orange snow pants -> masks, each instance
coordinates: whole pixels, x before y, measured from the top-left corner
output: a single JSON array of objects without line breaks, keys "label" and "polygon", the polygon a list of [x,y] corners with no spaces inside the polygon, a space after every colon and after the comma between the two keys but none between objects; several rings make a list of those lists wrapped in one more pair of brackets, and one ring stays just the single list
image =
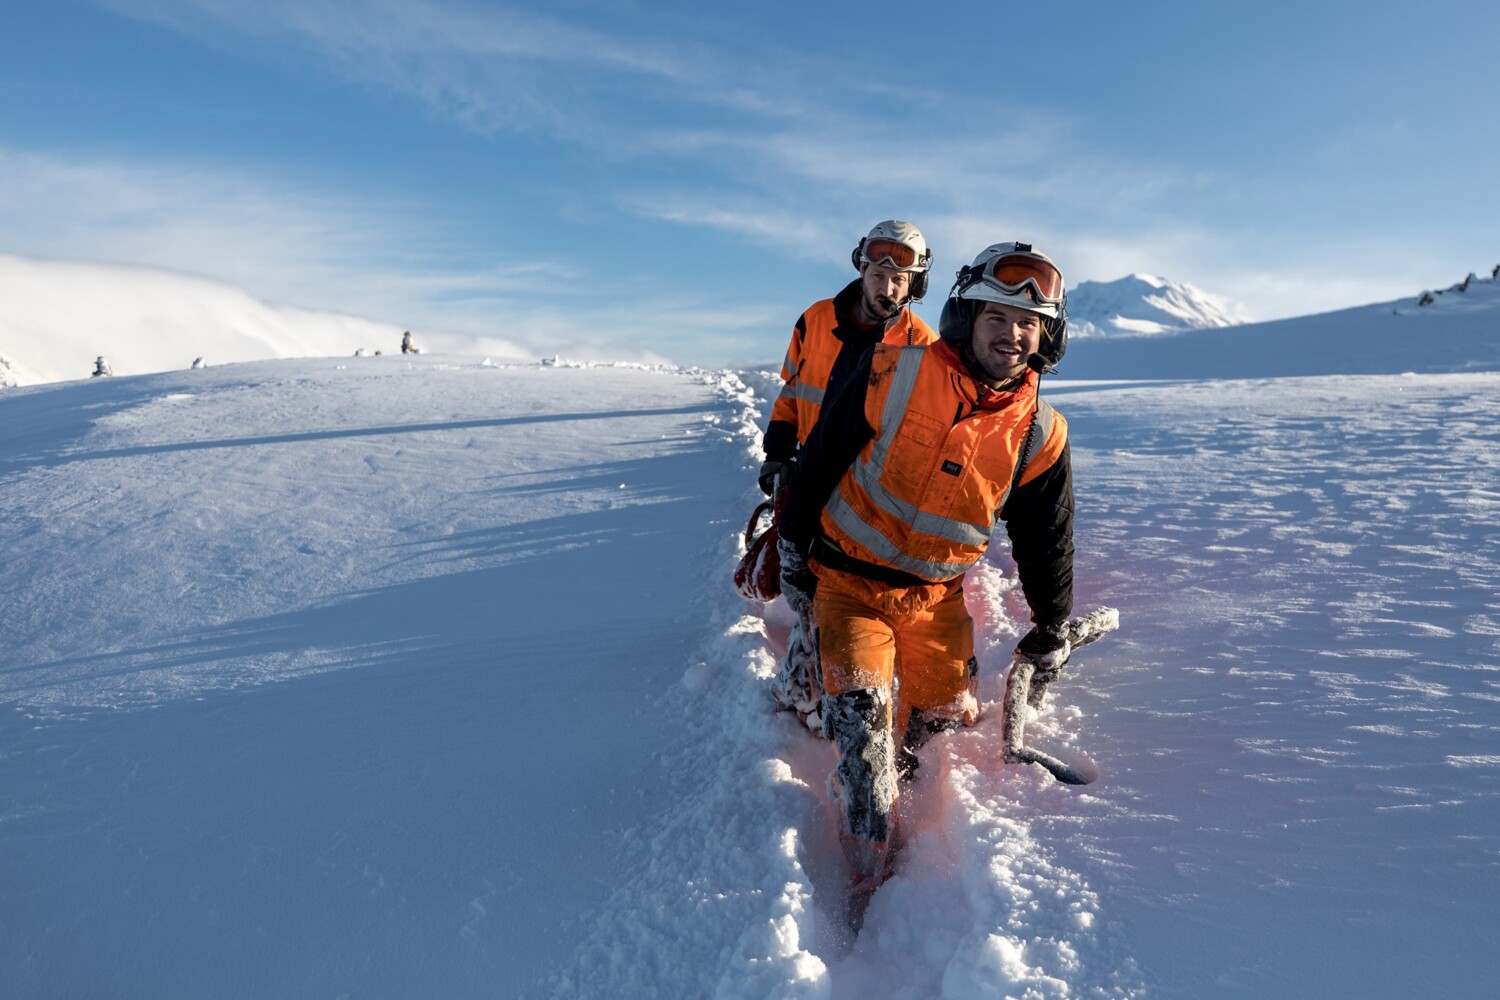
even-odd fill
[{"label": "orange snow pants", "polygon": [[825,692],[834,696],[862,688],[880,688],[891,694],[894,734],[905,734],[913,708],[929,718],[973,725],[978,719],[977,678],[971,674],[974,651],[972,621],[966,610],[960,581],[901,589],[820,566],[813,613]]},{"label": "orange snow pants", "polygon": [[890,877],[897,816],[898,756],[907,744],[913,711],[920,711],[926,720],[972,725],[978,718],[977,679],[973,672],[973,629],[958,582],[898,589],[820,566],[812,614],[825,692],[822,703],[825,732],[835,743],[840,757],[829,782],[840,824],[840,843],[850,870],[849,890],[853,896],[864,896]]}]

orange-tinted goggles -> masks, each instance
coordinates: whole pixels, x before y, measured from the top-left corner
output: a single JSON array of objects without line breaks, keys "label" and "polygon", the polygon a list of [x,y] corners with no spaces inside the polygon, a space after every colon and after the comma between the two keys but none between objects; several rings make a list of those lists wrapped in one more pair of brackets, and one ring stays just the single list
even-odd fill
[{"label": "orange-tinted goggles", "polygon": [[1047,262],[1034,257],[1019,255],[1006,255],[997,259],[990,268],[990,276],[1008,293],[1020,292],[1028,282],[1032,284],[1041,301],[1050,303],[1060,301],[1064,294],[1064,281],[1058,270]]},{"label": "orange-tinted goggles", "polygon": [[919,262],[917,251],[911,246],[902,242],[881,238],[876,238],[865,241],[862,257],[867,263],[882,264],[888,260],[895,268],[902,270],[913,269]]}]

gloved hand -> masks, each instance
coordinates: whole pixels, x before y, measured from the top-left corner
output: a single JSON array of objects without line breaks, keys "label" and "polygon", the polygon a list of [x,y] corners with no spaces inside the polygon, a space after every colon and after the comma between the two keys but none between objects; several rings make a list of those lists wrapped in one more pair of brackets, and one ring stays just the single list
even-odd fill
[{"label": "gloved hand", "polygon": [[805,557],[790,541],[780,537],[776,540],[781,572],[781,592],[789,607],[800,615],[805,615],[810,612],[817,585],[817,578],[808,566]]},{"label": "gloved hand", "polygon": [[1014,655],[1031,663],[1035,669],[1032,681],[1034,686],[1044,685],[1056,679],[1071,655],[1072,648],[1066,634],[1066,626],[1062,623],[1045,627],[1035,626],[1021,639],[1014,651]]},{"label": "gloved hand", "polygon": [[788,468],[788,463],[780,460],[768,459],[762,463],[758,476],[758,485],[767,496],[773,496],[777,477],[784,475]]}]

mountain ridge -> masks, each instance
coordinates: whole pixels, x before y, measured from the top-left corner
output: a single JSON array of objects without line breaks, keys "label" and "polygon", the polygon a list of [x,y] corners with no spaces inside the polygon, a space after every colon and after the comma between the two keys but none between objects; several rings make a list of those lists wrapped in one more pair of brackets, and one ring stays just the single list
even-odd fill
[{"label": "mountain ridge", "polygon": [[[1235,322],[1215,297],[1191,286],[1141,272],[1110,282],[1080,282],[1069,299],[1070,348],[1059,369],[1063,378],[1268,377],[1291,375],[1467,371],[1500,367],[1500,338],[1492,333],[1500,318],[1499,266],[1486,278],[1473,273],[1453,285],[1381,303],[1260,323]],[[88,377],[98,356],[106,356],[117,376],[186,369],[202,358],[204,364],[311,356],[332,357],[398,352],[403,328],[391,323],[262,302],[245,290],[215,280],[147,267],[0,256],[0,386],[44,384]],[[419,350],[490,356],[501,362],[535,360],[536,353],[510,340],[415,332]]]}]

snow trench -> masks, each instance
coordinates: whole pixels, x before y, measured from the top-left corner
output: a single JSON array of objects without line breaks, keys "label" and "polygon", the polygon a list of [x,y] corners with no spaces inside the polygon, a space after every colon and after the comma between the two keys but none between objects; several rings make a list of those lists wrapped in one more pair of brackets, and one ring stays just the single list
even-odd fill
[{"label": "snow trench", "polygon": [[[712,615],[722,626],[677,689],[697,764],[668,770],[696,773],[702,781],[683,806],[650,831],[638,831],[644,866],[603,908],[598,926],[557,986],[559,996],[650,995],[669,987],[683,995],[743,998],[779,997],[1006,998],[1130,997],[1140,995],[1140,976],[1085,875],[1057,858],[1032,826],[1033,815],[1064,811],[1081,792],[1060,786],[1040,769],[1002,765],[999,713],[1003,669],[1025,615],[1006,556],[998,552],[974,570],[966,587],[982,666],[983,717],[975,729],[936,737],[921,750],[921,776],[902,793],[904,848],[896,875],[876,893],[857,936],[846,926],[844,873],[825,782],[835,761],[833,745],[772,710],[768,687],[792,614],[778,601],[764,607],[746,603],[731,587],[728,572],[744,549],[737,525],[731,524],[704,584]],[[775,381],[758,373],[716,373],[717,389],[736,410],[723,426],[744,451],[747,513],[759,497],[752,484],[761,430]],[[1065,742],[1050,706],[1031,724],[1038,739]]]}]

